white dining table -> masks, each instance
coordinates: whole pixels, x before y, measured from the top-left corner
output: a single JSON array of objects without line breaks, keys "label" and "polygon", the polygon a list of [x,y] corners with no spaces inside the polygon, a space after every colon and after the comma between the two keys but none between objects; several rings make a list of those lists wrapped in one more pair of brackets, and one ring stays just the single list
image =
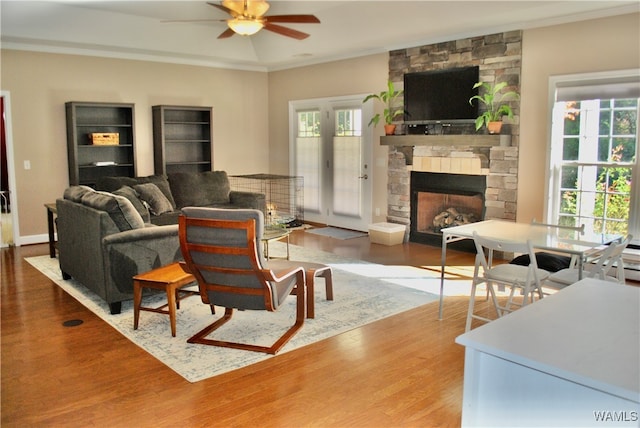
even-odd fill
[{"label": "white dining table", "polygon": [[601,251],[605,245],[622,239],[622,235],[606,234],[562,228],[532,223],[522,223],[492,219],[458,226],[442,229],[442,244],[439,313],[439,317],[441,321],[443,314],[444,285],[447,247],[449,243],[467,239],[473,239],[473,233],[493,239],[500,239],[518,242],[525,242],[530,239],[535,249],[557,252],[572,256],[576,256],[579,273],[579,279],[582,279],[583,262],[586,258]]}]

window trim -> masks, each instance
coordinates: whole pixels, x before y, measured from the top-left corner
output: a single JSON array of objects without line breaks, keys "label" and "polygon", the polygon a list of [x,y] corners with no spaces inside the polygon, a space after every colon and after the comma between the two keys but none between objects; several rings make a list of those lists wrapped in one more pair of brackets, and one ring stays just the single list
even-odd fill
[{"label": "window trim", "polygon": [[[559,180],[556,169],[552,168],[553,140],[554,106],[557,101],[559,90],[565,90],[569,88],[575,88],[581,92],[588,86],[598,86],[602,88],[609,88],[613,90],[617,83],[627,85],[631,82],[640,88],[640,69],[625,69],[600,72],[549,76],[548,92],[548,118],[546,163],[545,182],[545,198],[543,212],[545,222],[553,222],[555,218],[555,193],[555,183]],[[640,243],[640,199],[640,159],[637,159],[637,167],[633,169],[634,173],[633,177],[634,183],[638,183],[639,185],[634,187],[631,200],[629,224],[629,232],[634,235],[634,243]],[[615,91],[611,93],[612,98],[621,98],[622,96]]]}]

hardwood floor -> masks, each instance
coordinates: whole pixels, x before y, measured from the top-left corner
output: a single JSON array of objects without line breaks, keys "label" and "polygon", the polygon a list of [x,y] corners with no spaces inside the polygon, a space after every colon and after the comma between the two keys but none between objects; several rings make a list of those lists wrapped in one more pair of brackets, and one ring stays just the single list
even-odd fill
[{"label": "hardwood floor", "polygon": [[[461,415],[464,348],[454,343],[455,337],[463,333],[468,297],[448,297],[445,301],[445,320],[437,321],[437,302],[385,319],[291,352],[278,355],[260,363],[193,384],[189,383],[166,366],[122,336],[22,259],[29,256],[47,254],[49,248],[43,244],[2,250],[1,339],[2,376],[1,421],[3,427],[46,426],[144,427],[149,426],[262,426],[285,427],[313,426],[330,427],[359,426],[459,426]],[[367,237],[342,241],[297,231],[291,235],[291,243],[378,263],[440,266],[440,248],[411,243],[392,247],[370,244]],[[472,255],[449,250],[449,263],[473,265]],[[84,320],[79,327],[64,327],[62,322],[74,319]]]}]

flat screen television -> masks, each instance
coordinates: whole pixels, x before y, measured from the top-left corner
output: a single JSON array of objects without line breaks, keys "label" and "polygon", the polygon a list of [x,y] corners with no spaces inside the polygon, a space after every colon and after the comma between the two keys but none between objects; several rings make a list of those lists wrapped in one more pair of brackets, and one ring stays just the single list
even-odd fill
[{"label": "flat screen television", "polygon": [[404,95],[405,123],[409,125],[416,125],[438,123],[471,123],[478,117],[478,107],[477,102],[470,104],[469,99],[473,96],[478,94],[478,89],[472,89],[479,80],[479,66],[429,71],[425,72],[408,73],[404,75]]}]

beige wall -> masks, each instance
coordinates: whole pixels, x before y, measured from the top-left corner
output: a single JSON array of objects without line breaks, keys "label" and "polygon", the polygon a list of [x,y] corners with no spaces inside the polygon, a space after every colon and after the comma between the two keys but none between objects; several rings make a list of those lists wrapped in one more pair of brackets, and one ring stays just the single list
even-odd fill
[{"label": "beige wall", "polygon": [[[383,90],[388,74],[388,54],[382,54],[269,73],[246,72],[147,62],[11,51],[3,50],[1,60],[1,90],[11,92],[14,146],[21,236],[46,234],[46,220],[43,204],[55,200],[68,184],[64,111],[65,101],[107,101],[136,103],[136,133],[140,175],[152,174],[151,106],[157,104],[210,105],[214,107],[214,168],[236,173],[270,172],[288,174],[288,101],[293,100],[371,93]],[[634,68],[640,68],[640,14],[632,14],[615,17],[530,30],[523,32],[523,54],[521,94],[521,128],[518,203],[518,221],[529,221],[532,217],[543,218],[544,188],[549,120],[547,88],[549,75]],[[374,194],[373,207],[381,208],[381,216],[372,221],[383,221],[386,208],[386,170],[387,148],[375,143],[373,179]],[[32,170],[22,168],[24,160],[31,160]],[[382,135],[382,128],[377,128],[376,136]]]},{"label": "beige wall", "polygon": [[[289,101],[361,94],[367,94],[385,89],[388,76],[388,53],[352,59],[269,73],[269,108],[271,173],[288,174],[289,162],[289,138],[288,105]],[[387,202],[386,197],[388,147],[379,145],[379,137],[384,134],[382,124],[374,130],[373,167],[371,175],[373,183],[372,213],[375,213],[375,208],[380,208],[380,216],[373,216],[372,222],[386,221]],[[376,108],[382,113],[381,107],[378,102]]]},{"label": "beige wall", "polygon": [[[2,50],[1,90],[10,92],[20,235],[29,242],[42,238],[47,230],[44,203],[55,201],[68,185],[65,116],[64,102],[69,101],[94,101],[135,103],[138,175],[153,175],[153,162],[151,106],[158,104],[213,106],[214,168],[226,170],[232,174],[269,172],[267,73],[237,71],[149,62]],[[31,169],[26,171],[23,167],[25,159],[30,161]]]},{"label": "beige wall", "polygon": [[630,14],[616,17],[548,27],[525,31],[523,35],[523,48],[521,94],[519,183],[518,194],[517,220],[527,222],[534,218],[543,219],[545,179],[547,154],[549,150],[548,139],[551,124],[550,119],[548,88],[549,76],[557,75],[640,68],[640,14]]}]

